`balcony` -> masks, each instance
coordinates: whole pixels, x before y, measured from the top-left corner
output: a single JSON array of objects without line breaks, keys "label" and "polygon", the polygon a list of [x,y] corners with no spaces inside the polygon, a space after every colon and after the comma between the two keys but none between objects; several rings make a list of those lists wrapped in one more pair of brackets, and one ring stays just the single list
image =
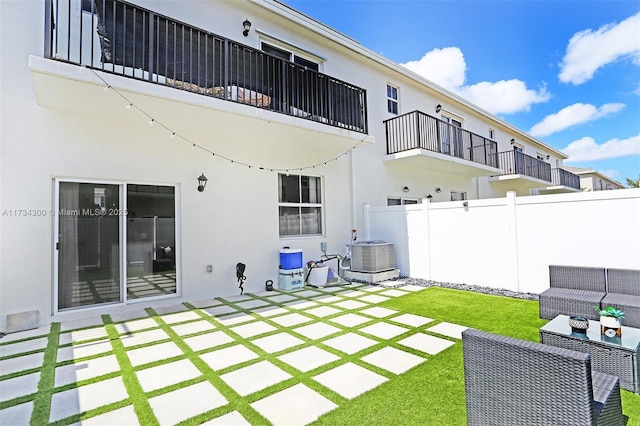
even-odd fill
[{"label": "balcony", "polygon": [[551,169],[551,179],[552,185],[540,190],[540,194],[548,194],[561,193],[576,192],[580,191],[580,180],[579,176],[560,168]]},{"label": "balcony", "polygon": [[547,188],[552,181],[551,165],[546,162],[517,151],[512,150],[498,153],[497,156],[499,167],[502,172],[500,175],[494,176],[490,179],[494,184],[503,186],[508,190],[543,188]]},{"label": "balcony", "polygon": [[359,133],[367,133],[366,91],[352,84],[279,58],[245,45],[119,0],[47,0],[45,23],[47,38],[46,57],[52,59],[116,75],[239,104],[256,109],[273,112]]},{"label": "balcony", "polygon": [[452,125],[446,122],[419,111],[414,111],[385,121],[387,148],[387,155],[384,161],[391,161],[406,165],[428,169],[434,171],[457,174],[469,177],[490,176],[499,174],[497,151],[497,143],[484,137]]}]

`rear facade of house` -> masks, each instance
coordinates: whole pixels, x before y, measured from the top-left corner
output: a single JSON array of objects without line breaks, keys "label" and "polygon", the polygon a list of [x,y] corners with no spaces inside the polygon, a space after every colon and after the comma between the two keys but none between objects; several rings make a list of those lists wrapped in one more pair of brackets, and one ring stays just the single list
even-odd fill
[{"label": "rear facade of house", "polygon": [[[243,291],[254,292],[264,289],[266,280],[278,281],[279,251],[284,247],[303,249],[304,262],[320,258],[322,242],[330,253],[343,252],[355,228],[366,236],[363,207],[499,197],[511,190],[521,195],[579,191],[579,177],[561,168],[566,156],[470,103],[376,54],[355,41],[274,0],[209,1],[191,2],[96,0],[43,0],[23,2],[0,2],[2,57],[0,239],[0,331],[12,331],[39,317],[40,323],[240,293],[236,264],[245,264]],[[18,313],[19,326],[6,319]]]}]

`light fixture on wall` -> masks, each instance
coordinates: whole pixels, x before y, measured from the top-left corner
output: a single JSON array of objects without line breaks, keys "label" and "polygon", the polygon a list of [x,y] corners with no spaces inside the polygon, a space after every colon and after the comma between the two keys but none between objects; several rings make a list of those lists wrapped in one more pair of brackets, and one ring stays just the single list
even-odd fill
[{"label": "light fixture on wall", "polygon": [[434,197],[430,194],[430,193],[425,197],[430,200]]},{"label": "light fixture on wall", "polygon": [[469,202],[465,201],[462,203],[463,207],[467,208],[468,207],[468,203]]},{"label": "light fixture on wall", "polygon": [[515,140],[513,137],[510,142],[512,146],[513,145],[515,144]]},{"label": "light fixture on wall", "polygon": [[249,35],[248,34],[250,30],[252,24],[251,23],[248,19],[245,19],[243,23],[243,25],[244,29],[243,34],[245,37]]},{"label": "light fixture on wall", "polygon": [[438,113],[440,112],[442,108],[441,104],[438,104],[435,109],[435,112]]},{"label": "light fixture on wall", "polygon": [[435,191],[436,193],[440,193],[441,192],[441,188],[437,187],[436,186]]},{"label": "light fixture on wall", "polygon": [[547,154],[546,157],[547,161],[548,160],[550,159],[550,155]]},{"label": "light fixture on wall", "polygon": [[208,180],[206,176],[205,176],[203,172],[199,178],[198,176],[198,188],[197,188],[199,192],[203,192],[206,186]]},{"label": "light fixture on wall", "polygon": [[406,193],[410,191],[409,187],[407,186],[406,185],[403,189],[403,193],[404,192]]}]

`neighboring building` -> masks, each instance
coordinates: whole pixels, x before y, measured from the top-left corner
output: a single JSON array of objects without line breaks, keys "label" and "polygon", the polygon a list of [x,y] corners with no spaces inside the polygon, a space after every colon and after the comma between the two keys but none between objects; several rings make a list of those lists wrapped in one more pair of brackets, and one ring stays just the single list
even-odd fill
[{"label": "neighboring building", "polygon": [[578,177],[562,169],[565,155],[463,99],[375,53],[346,36],[274,0],[201,1],[196,2],[92,0],[1,1],[1,186],[0,330],[7,330],[6,315],[38,311],[43,322],[239,293],[235,264],[246,263],[244,291],[260,291],[269,278],[277,283],[279,249],[285,246],[303,249],[305,262],[321,256],[321,243],[327,243],[329,253],[342,252],[353,228],[363,228],[363,206],[475,199],[499,197],[512,190],[519,195],[579,191]]},{"label": "neighboring building", "polygon": [[584,191],[597,191],[608,190],[625,189],[626,187],[622,184],[612,179],[600,172],[589,168],[565,167],[566,170],[578,176],[580,180],[580,188]]}]

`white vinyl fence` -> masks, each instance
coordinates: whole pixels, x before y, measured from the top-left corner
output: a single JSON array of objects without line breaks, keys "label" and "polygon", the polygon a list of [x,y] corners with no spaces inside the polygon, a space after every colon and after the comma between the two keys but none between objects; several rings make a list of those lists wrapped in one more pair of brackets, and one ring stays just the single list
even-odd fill
[{"label": "white vinyl fence", "polygon": [[546,289],[549,281],[548,268],[550,264],[636,269],[640,269],[640,189],[619,190],[519,197],[510,191],[505,198],[433,203],[423,199],[423,204],[385,207],[364,206],[365,236],[366,240],[383,240],[395,244],[397,266],[403,276],[446,282],[478,285],[524,292],[540,293]]}]

